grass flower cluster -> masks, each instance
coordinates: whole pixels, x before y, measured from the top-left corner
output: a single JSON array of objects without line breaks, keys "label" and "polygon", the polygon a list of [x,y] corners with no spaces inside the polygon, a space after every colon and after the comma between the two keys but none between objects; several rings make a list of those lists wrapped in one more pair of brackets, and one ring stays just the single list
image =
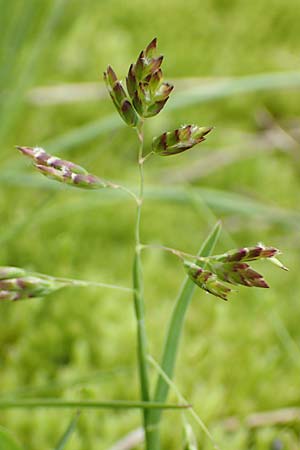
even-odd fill
[{"label": "grass flower cluster", "polygon": [[[137,355],[140,385],[140,402],[132,402],[128,400],[90,403],[86,402],[61,402],[56,399],[41,400],[35,399],[22,402],[8,402],[2,407],[47,407],[102,408],[138,408],[142,410],[146,450],[160,450],[160,428],[163,410],[189,408],[189,404],[184,401],[177,405],[167,404],[167,398],[175,367],[178,348],[183,328],[185,316],[195,287],[199,287],[213,296],[227,300],[233,286],[269,288],[263,276],[248,264],[258,260],[266,260],[285,270],[286,269],[277,258],[278,249],[260,244],[255,246],[232,250],[220,255],[214,255],[214,249],[220,233],[221,225],[217,223],[203,244],[198,254],[192,255],[182,251],[161,246],[161,251],[169,251],[179,258],[188,275],[181,292],[174,304],[174,308],[165,332],[166,336],[161,361],[156,367],[158,373],[156,385],[152,386],[150,382],[148,341],[149,337],[145,325],[145,303],[142,258],[142,251],[152,246],[142,243],[141,232],[142,209],[144,201],[144,165],[148,157],[177,155],[203,142],[212,130],[210,126],[190,124],[179,126],[174,130],[168,130],[153,138],[151,150],[147,153],[145,148],[144,127],[145,121],[161,112],[173,90],[173,85],[163,80],[162,64],[163,56],[157,54],[157,40],[153,39],[139,55],[135,63],[130,65],[125,84],[119,79],[110,65],[104,73],[104,78],[110,96],[120,116],[127,125],[135,130],[137,136],[138,148],[136,156],[140,182],[138,192],[134,192],[126,187],[107,180],[90,173],[82,167],[72,162],[51,155],[41,148],[22,146],[17,147],[33,164],[34,168],[47,177],[57,182],[67,184],[72,187],[90,190],[107,188],[122,189],[135,201],[136,207],[135,240],[134,257],[132,268],[133,286],[129,288],[116,285],[110,285],[79,280],[60,279],[50,276],[31,273],[25,270],[12,267],[0,267],[0,300],[18,300],[45,296],[53,291],[69,286],[90,286],[109,287],[132,292],[136,322],[137,346]],[[186,449],[196,449],[197,447],[190,425],[184,420]]]}]

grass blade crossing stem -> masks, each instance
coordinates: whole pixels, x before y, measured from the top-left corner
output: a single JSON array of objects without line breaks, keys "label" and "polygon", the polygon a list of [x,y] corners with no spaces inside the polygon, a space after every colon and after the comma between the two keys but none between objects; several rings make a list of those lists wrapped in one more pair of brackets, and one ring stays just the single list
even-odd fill
[{"label": "grass blade crossing stem", "polygon": [[[187,278],[186,278],[176,302],[171,318],[167,332],[160,366],[164,373],[171,379],[173,375],[181,336],[185,317],[189,304],[190,304],[195,287],[191,281]],[[151,442],[151,450],[159,450],[160,446],[159,441],[159,425],[161,418],[161,411],[150,412],[149,424],[152,430],[150,438]],[[219,236],[221,229],[221,224],[219,221],[213,229],[202,246],[197,256],[208,256],[212,253]],[[169,386],[165,379],[160,375],[159,375],[156,386],[154,397],[155,401],[165,402],[169,391]]]}]

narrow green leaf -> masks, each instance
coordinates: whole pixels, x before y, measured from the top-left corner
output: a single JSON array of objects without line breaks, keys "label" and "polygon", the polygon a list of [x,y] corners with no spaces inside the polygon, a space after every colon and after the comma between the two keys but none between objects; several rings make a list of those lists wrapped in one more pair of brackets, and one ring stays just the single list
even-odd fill
[{"label": "narrow green leaf", "polygon": [[190,405],[183,405],[169,404],[158,402],[128,401],[124,400],[124,401],[113,400],[109,401],[90,401],[86,400],[80,401],[75,401],[55,399],[48,399],[31,399],[9,400],[0,400],[0,409],[9,409],[26,408],[30,409],[37,408],[53,408],[62,409],[60,408],[81,409],[178,409],[189,408]]},{"label": "narrow green leaf", "polygon": [[[174,307],[167,333],[164,346],[163,354],[160,366],[164,373],[171,379],[175,368],[176,358],[180,342],[184,321],[189,304],[190,304],[195,287],[195,284],[187,277],[186,277]],[[220,234],[221,228],[221,224],[219,221],[213,229],[200,249],[198,256],[210,256],[213,251]],[[158,378],[154,395],[155,401],[164,402],[166,401],[169,390],[169,386],[161,375]],[[158,436],[158,426],[161,416],[161,411],[152,411],[150,414],[150,424],[153,429],[153,450],[159,449]]]},{"label": "narrow green leaf", "polygon": [[0,428],[0,450],[22,450],[22,449],[17,442],[12,436],[10,432],[5,429],[1,427]]},{"label": "narrow green leaf", "polygon": [[65,449],[66,445],[70,439],[77,425],[77,424],[80,414],[79,410],[74,417],[71,420],[66,430],[60,439],[58,443],[55,448],[55,450],[61,450]]},{"label": "narrow green leaf", "polygon": [[40,29],[37,37],[34,43],[31,47],[31,51],[26,61],[23,66],[18,82],[6,100],[2,112],[2,118],[0,126],[0,135],[2,140],[15,121],[22,108],[24,92],[32,83],[35,77],[37,69],[39,66],[38,62],[41,55],[58,22],[62,15],[61,14],[65,4],[65,0],[56,0],[50,3],[49,10],[40,26]]},{"label": "narrow green leaf", "polygon": [[[171,378],[174,370],[176,356],[182,331],[185,315],[195,289],[195,284],[187,277],[186,277],[173,311],[166,338],[162,360],[161,367],[164,372]],[[211,255],[219,237],[221,229],[221,224],[219,221],[213,229],[202,246],[198,254],[200,256],[205,257]],[[168,392],[168,387],[162,377],[159,377],[154,397],[156,401],[165,402]],[[203,264],[199,263],[197,264],[203,267]]]}]

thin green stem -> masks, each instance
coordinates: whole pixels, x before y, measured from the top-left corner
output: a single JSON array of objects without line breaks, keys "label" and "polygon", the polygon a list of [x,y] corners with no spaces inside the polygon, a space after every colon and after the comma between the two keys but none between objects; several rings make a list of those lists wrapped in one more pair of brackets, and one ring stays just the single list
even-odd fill
[{"label": "thin green stem", "polygon": [[[135,252],[133,269],[134,302],[137,327],[137,350],[139,373],[141,392],[141,397],[144,402],[149,402],[150,398],[149,390],[149,386],[147,354],[147,340],[144,315],[144,297],[143,278],[141,256],[140,228],[141,220],[141,215],[144,191],[143,152],[144,141],[143,122],[140,125],[137,129],[137,133],[139,141],[138,162],[140,183],[139,184],[139,195],[137,205],[137,209],[135,233]],[[143,412],[143,418],[146,441],[146,448],[150,450],[148,443],[148,413],[145,409]]]},{"label": "thin green stem", "polygon": [[[153,357],[149,355],[148,358],[149,361],[158,373],[175,393],[177,397],[179,402],[184,403],[188,403],[184,396],[180,392],[176,385],[168,376]],[[219,446],[216,443],[213,437],[205,424],[196,412],[192,406],[189,409],[189,413],[207,436],[212,443],[215,450],[220,450]]]},{"label": "thin green stem", "polygon": [[71,286],[82,287],[97,287],[106,288],[124,291],[127,292],[133,292],[132,288],[116,285],[98,282],[89,281],[66,278],[56,277],[50,277],[55,281],[57,281],[65,283]]},{"label": "thin green stem", "polygon": [[146,161],[147,160],[153,155],[156,153],[154,151],[150,151],[149,153],[144,156],[143,156],[142,160],[144,164]]},{"label": "thin green stem", "polygon": [[196,255],[191,254],[180,250],[164,246],[152,244],[141,244],[141,249],[156,249],[164,251],[171,253],[181,259],[190,258],[194,260],[196,259],[197,260],[206,263],[209,261],[209,258],[203,257]]},{"label": "thin green stem", "polygon": [[122,185],[111,183],[109,183],[108,187],[113,188],[111,189],[116,189],[120,190],[124,192],[133,198],[137,204],[139,203],[139,199],[135,193],[128,188]]},{"label": "thin green stem", "polygon": [[107,401],[91,401],[87,400],[79,401],[74,401],[55,399],[22,399],[20,400],[6,400],[0,401],[0,409],[5,409],[26,408],[30,409],[35,408],[50,408],[91,409],[177,409],[188,408],[191,406],[187,404],[178,405],[155,402],[131,401],[119,401],[115,400]]}]

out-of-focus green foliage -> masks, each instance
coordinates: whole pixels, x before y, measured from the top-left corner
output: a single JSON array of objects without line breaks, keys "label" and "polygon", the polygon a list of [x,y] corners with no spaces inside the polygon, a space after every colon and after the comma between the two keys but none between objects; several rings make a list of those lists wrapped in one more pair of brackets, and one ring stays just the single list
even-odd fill
[{"label": "out-of-focus green foliage", "polygon": [[[300,332],[299,327],[300,304],[298,211],[300,202],[299,127],[299,88],[293,87],[232,95],[175,110],[176,88],[183,94],[186,84],[179,78],[201,77],[201,81],[188,81],[194,85],[220,82],[219,78],[299,70],[299,32],[300,6],[298,0],[255,0],[251,2],[222,0],[146,2],[45,0],[11,1],[0,0],[1,47],[0,52],[0,141],[1,161],[0,220],[1,266],[16,266],[51,275],[130,285],[135,204],[124,196],[113,199],[100,191],[93,193],[53,188],[28,166],[14,149],[14,145],[43,146],[51,153],[66,152],[70,159],[103,178],[135,186],[137,181],[135,136],[114,113],[110,100],[103,92],[102,72],[111,63],[119,76],[125,77],[129,64],[154,36],[158,36],[159,48],[165,56],[164,74],[176,87],[165,110],[146,125],[146,140],[150,151],[152,137],[187,123],[215,126],[215,130],[200,147],[173,158],[155,158],[146,162],[146,182],[165,194],[148,196],[142,216],[142,240],[195,252],[218,216],[223,220],[224,231],[217,250],[220,254],[230,246],[254,245],[258,240],[281,249],[284,254],[282,261],[291,269],[288,274],[264,267],[264,274],[272,289],[261,291],[242,289],[228,305],[197,290],[189,311],[175,381],[185,397],[190,400],[222,449],[269,449],[282,443],[283,448],[296,449],[299,444],[295,426],[263,428],[254,433],[242,427],[230,433],[223,426],[223,419],[230,415],[244,416],[253,412],[299,405]],[[132,300],[130,294],[90,288],[71,289],[52,294],[47,300],[0,305],[0,344],[1,395],[10,397],[46,395],[77,399],[135,399],[138,392],[135,352],[135,328]],[[150,250],[143,254],[145,271],[147,319],[151,353],[159,360],[167,322],[184,275],[181,265],[171,256]],[[0,424],[11,430],[25,448],[32,450],[52,449],[67,427],[71,417],[65,412],[44,409],[28,413],[20,410],[1,412]],[[140,412],[94,412],[82,413],[69,446],[70,450],[104,449],[140,424]],[[54,91],[44,90],[33,98],[33,87],[99,81],[99,100],[85,94],[85,83],[74,88],[84,99],[77,102],[73,92],[66,101],[51,104],[44,99]],[[164,414],[163,434],[164,448],[181,449],[180,415],[173,412]],[[178,200],[180,196],[179,173],[186,188],[186,201],[175,201],[163,183],[170,181]],[[201,448],[209,450],[212,445],[193,424]],[[289,211],[289,220],[270,220],[272,211]],[[255,202],[264,207],[249,209]],[[227,208],[232,200],[236,208]],[[62,92],[70,92],[69,85]]]},{"label": "out-of-focus green foliage", "polygon": [[3,450],[21,450],[21,448],[14,439],[8,431],[1,427],[0,430],[0,449]]}]

